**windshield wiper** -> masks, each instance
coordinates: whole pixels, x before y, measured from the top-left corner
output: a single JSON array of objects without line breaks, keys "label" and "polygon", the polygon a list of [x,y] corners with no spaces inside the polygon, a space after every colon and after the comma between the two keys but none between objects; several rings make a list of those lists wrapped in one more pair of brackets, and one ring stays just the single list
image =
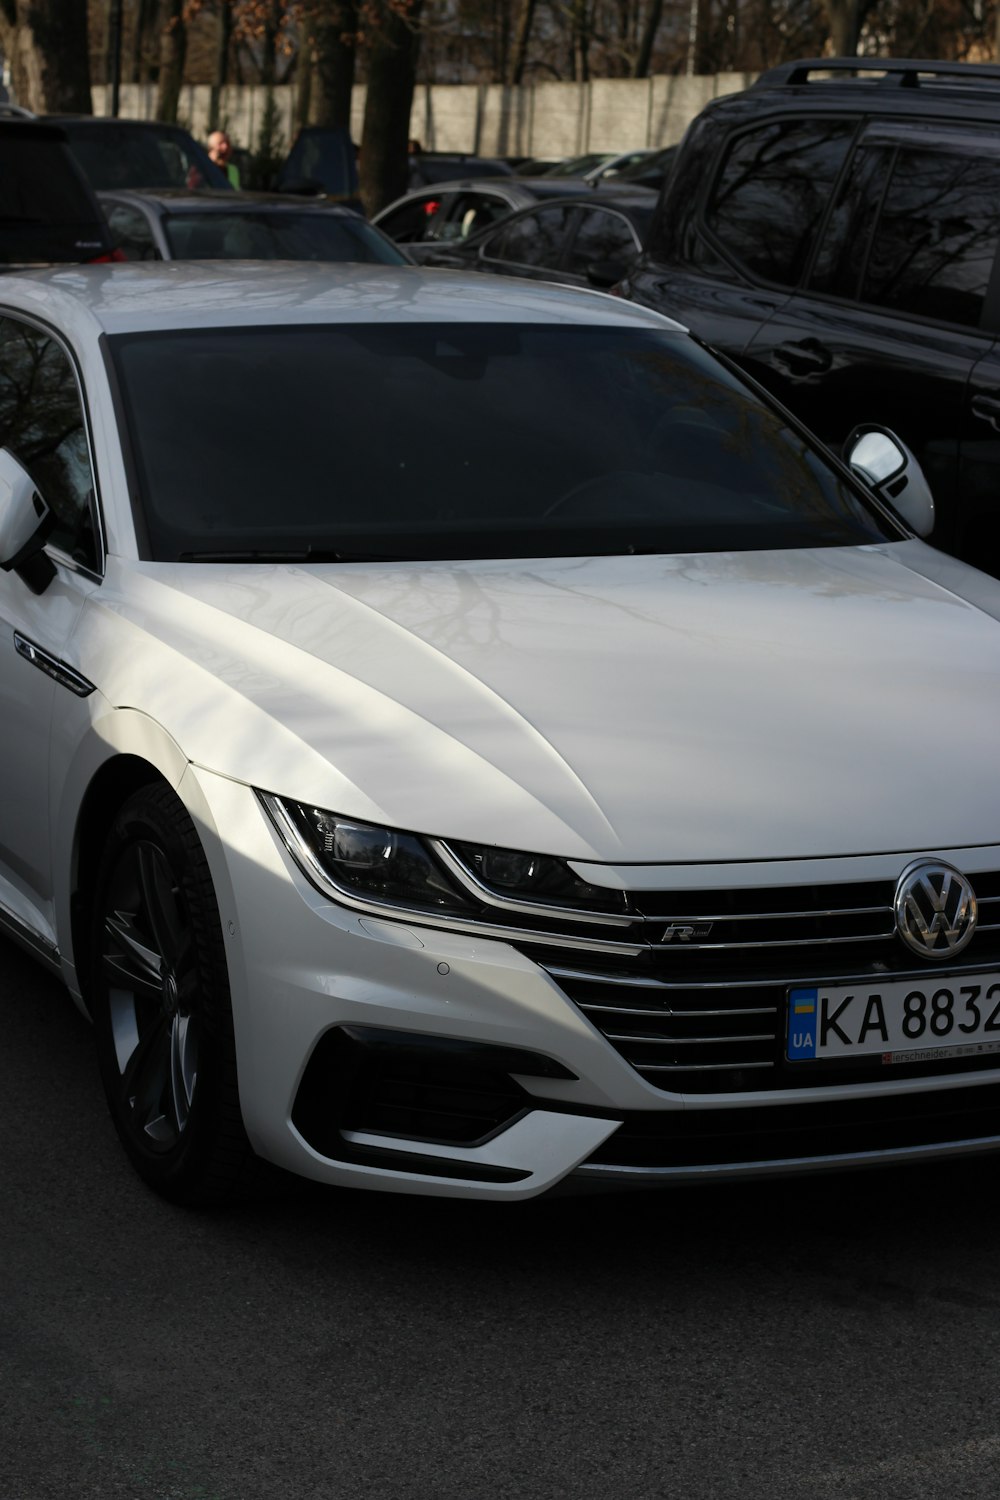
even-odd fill
[{"label": "windshield wiper", "polygon": [[398,557],[384,554],[356,553],[323,549],[306,548],[286,551],[265,549],[205,551],[186,551],[178,554],[178,561],[184,562],[233,563],[257,562],[272,563],[330,563],[398,561]]}]

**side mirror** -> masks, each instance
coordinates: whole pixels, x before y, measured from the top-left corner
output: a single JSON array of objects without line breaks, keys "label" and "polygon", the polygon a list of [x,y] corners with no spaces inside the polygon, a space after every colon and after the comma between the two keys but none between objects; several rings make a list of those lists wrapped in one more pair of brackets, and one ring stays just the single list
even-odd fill
[{"label": "side mirror", "polygon": [[56,574],[55,566],[42,550],[55,518],[36,490],[34,482],[16,458],[5,448],[0,450],[0,570],[16,571],[31,590],[38,594],[43,593]]},{"label": "side mirror", "polygon": [[859,426],[852,431],[844,446],[845,460],[850,468],[894,508],[920,537],[931,535],[935,520],[935,507],[932,493],[925,477],[913,454],[897,436],[887,429],[873,426]]},{"label": "side mirror", "polygon": [[623,280],[628,270],[628,263],[623,259],[611,259],[592,262],[587,265],[585,273],[589,284],[597,290],[606,290],[616,285]]}]

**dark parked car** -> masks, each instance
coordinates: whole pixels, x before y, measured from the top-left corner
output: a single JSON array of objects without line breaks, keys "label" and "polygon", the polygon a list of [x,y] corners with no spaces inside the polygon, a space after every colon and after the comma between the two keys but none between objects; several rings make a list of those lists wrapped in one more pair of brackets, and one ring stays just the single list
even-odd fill
[{"label": "dark parked car", "polygon": [[512,175],[514,169],[505,159],[482,157],[472,154],[418,151],[408,155],[409,183],[411,190],[423,186],[450,180],[458,176],[493,177],[504,177]]},{"label": "dark parked car", "polygon": [[360,209],[359,185],[357,166],[357,149],[347,130],[341,127],[306,127],[300,131],[287,157],[279,169],[274,185],[279,192],[307,195],[323,194],[334,201]]},{"label": "dark parked car", "polygon": [[639,191],[595,202],[593,195],[534,204],[468,239],[443,244],[421,257],[425,265],[497,273],[586,287],[610,288],[622,279],[648,236],[656,204],[655,194]]},{"label": "dark parked car", "polygon": [[112,243],[101,209],[69,147],[65,132],[56,125],[39,122],[6,107],[0,114],[0,263],[7,265],[60,262],[85,262],[112,258]]},{"label": "dark parked car", "polygon": [[97,190],[125,188],[178,188],[190,190],[204,187],[231,190],[228,178],[210,159],[205,149],[182,127],[154,121],[97,118],[80,116],[47,116],[47,120],[60,126],[65,132],[71,148],[92,187]]},{"label": "dark parked car", "polygon": [[157,192],[124,191],[99,195],[115,242],[127,259],[201,260],[212,259],[264,259],[342,261],[361,263],[409,264],[409,257],[384,234],[348,208],[330,203],[269,194]]},{"label": "dark parked car", "polygon": [[932,485],[939,513],[933,539],[939,546],[1000,573],[1000,66],[871,59],[820,59],[791,64],[769,71],[748,91],[712,102],[691,126],[666,187],[649,248],[620,288],[624,295],[676,317],[758,379],[838,451],[857,420],[874,420],[894,430],[915,452]]}]

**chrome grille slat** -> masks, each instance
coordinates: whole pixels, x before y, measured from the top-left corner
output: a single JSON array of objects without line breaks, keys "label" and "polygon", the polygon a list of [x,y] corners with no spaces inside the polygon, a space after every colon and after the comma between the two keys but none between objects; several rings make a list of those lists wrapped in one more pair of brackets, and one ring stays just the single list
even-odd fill
[{"label": "chrome grille slat", "polygon": [[698,1009],[652,1009],[648,1007],[622,1007],[577,1001],[578,1007],[588,1013],[592,1011],[618,1015],[628,1015],[645,1017],[680,1018],[688,1018],[772,1015],[777,1013],[778,1007],[774,1006],[763,1007]]},{"label": "chrome grille slat", "polygon": [[644,1064],[637,1070],[641,1072],[670,1073],[681,1073],[730,1071],[736,1066],[741,1071],[748,1069],[773,1069],[775,1065],[773,1062],[742,1061],[736,1065],[729,1063],[707,1064]]},{"label": "chrome grille slat", "polygon": [[685,942],[675,950],[687,953],[702,951],[738,951],[802,947],[822,947],[836,945],[885,942],[895,936],[893,929],[888,931],[854,936],[768,940],[732,943],[707,943]]},{"label": "chrome grille slat", "polygon": [[829,918],[838,918],[863,915],[891,914],[891,903],[872,906],[838,909],[837,908],[790,911],[742,913],[725,913],[689,915],[665,914],[642,912],[642,920],[646,922],[665,923],[685,922],[689,923],[710,922],[748,922]]},{"label": "chrome grille slat", "polygon": [[663,1046],[718,1045],[760,1041],[769,1043],[772,1039],[772,1034],[764,1033],[707,1037],[654,1036],[645,1034],[623,1034],[604,1032],[606,1039],[616,1042]]}]

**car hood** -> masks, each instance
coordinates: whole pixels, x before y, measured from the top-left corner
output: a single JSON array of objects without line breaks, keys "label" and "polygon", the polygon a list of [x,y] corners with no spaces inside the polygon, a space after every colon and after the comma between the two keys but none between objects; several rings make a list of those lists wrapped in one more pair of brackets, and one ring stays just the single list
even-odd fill
[{"label": "car hood", "polygon": [[756,860],[954,847],[1000,842],[1000,793],[996,749],[1000,722],[1000,585],[911,542],[867,548],[506,562],[315,566],[127,564],[115,559],[76,632],[78,666],[115,705],[140,709],[160,721],[194,763],[278,794],[415,831],[616,863]]}]

